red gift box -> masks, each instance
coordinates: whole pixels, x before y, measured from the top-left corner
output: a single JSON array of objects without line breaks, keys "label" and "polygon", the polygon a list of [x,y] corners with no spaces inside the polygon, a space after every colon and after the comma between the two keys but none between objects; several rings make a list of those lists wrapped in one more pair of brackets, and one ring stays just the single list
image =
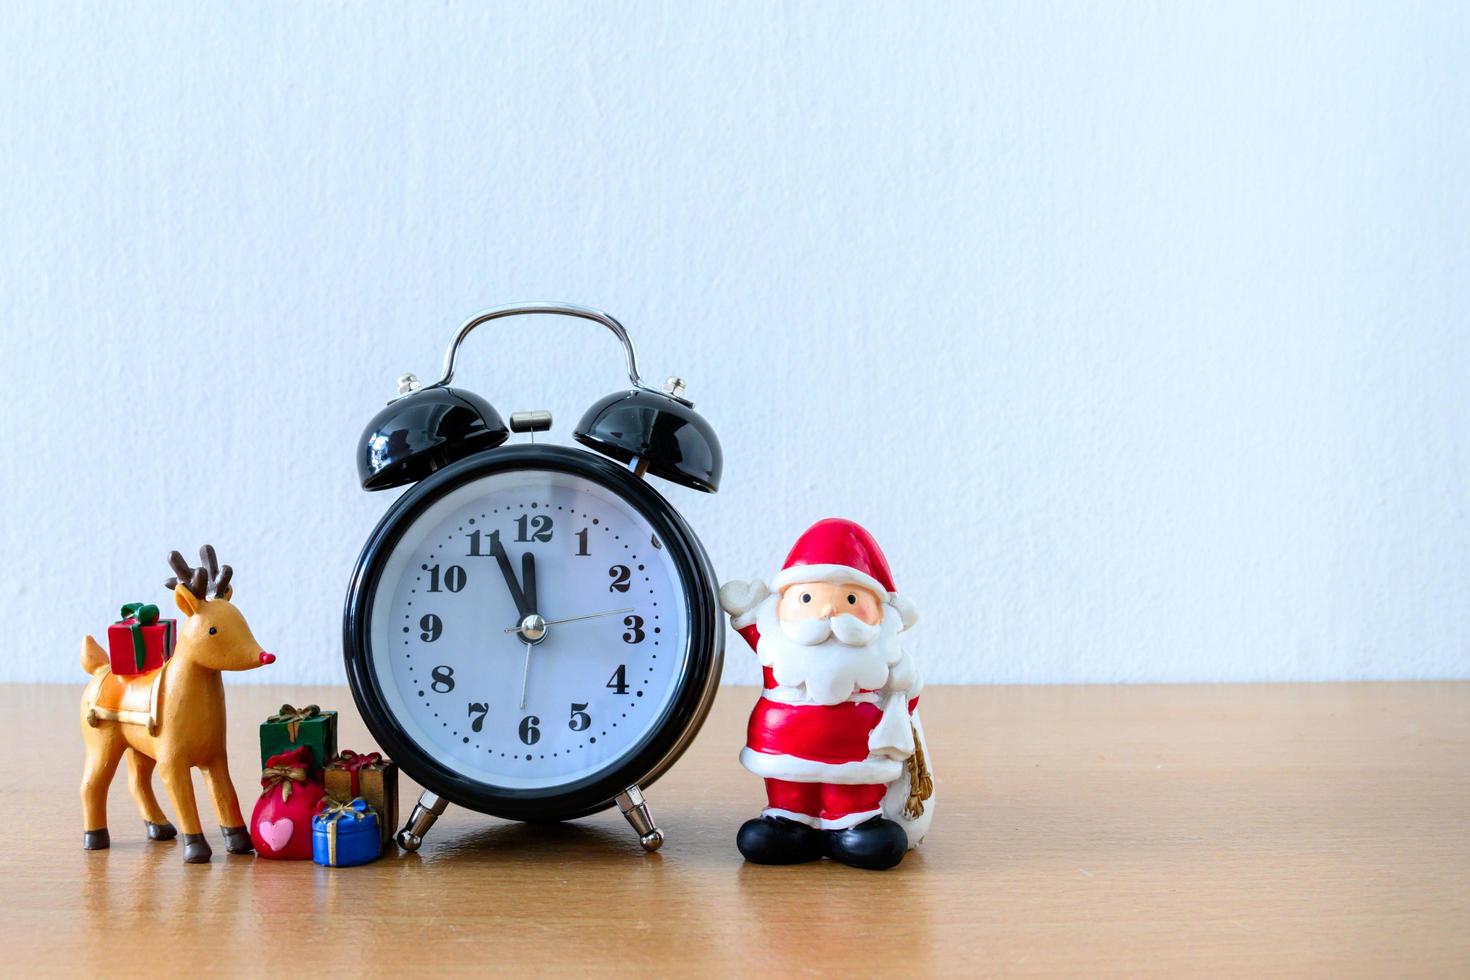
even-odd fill
[{"label": "red gift box", "polygon": [[176,637],[176,621],[172,619],[159,619],[157,607],[150,604],[134,603],[122,607],[123,619],[108,627],[108,641],[110,668],[113,674],[128,675],[147,672],[160,668],[173,655]]}]

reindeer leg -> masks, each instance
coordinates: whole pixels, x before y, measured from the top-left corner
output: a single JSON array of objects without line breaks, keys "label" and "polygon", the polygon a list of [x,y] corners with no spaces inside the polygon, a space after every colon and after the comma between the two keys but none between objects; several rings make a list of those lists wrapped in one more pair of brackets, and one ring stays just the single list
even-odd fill
[{"label": "reindeer leg", "polygon": [[127,752],[129,766],[130,790],[144,820],[148,838],[154,841],[173,840],[177,832],[160,806],[152,786],[152,776],[157,762],[134,747]]},{"label": "reindeer leg", "polygon": [[204,768],[228,852],[234,854],[247,854],[253,852],[253,846],[241,812],[237,796],[229,774],[227,758],[222,755],[208,763]]},{"label": "reindeer leg", "polygon": [[103,738],[88,742],[88,754],[85,762],[81,791],[84,814],[84,849],[105,849],[110,847],[110,837],[107,826],[107,797],[109,788],[122,754],[120,738]]},{"label": "reindeer leg", "polygon": [[162,779],[171,798],[183,837],[185,863],[205,863],[210,860],[212,852],[201,830],[189,764],[183,760],[166,759],[160,761]]}]

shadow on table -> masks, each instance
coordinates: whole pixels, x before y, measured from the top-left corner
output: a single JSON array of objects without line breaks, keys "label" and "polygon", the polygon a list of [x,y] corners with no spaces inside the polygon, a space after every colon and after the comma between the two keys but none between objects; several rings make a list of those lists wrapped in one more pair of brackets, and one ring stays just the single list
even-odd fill
[{"label": "shadow on table", "polygon": [[622,857],[629,852],[643,854],[637,840],[625,826],[607,826],[582,822],[546,823],[494,822],[472,828],[440,830],[438,837],[416,854],[403,854],[397,860],[430,863],[446,860],[461,862],[500,862],[513,854],[517,860],[535,864],[555,864]]}]

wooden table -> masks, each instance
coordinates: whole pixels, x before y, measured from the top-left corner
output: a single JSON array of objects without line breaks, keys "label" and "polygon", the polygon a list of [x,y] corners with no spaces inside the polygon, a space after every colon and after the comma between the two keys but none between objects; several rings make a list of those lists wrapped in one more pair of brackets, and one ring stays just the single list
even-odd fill
[{"label": "wooden table", "polygon": [[[421,851],[352,870],[225,856],[217,838],[211,865],[183,866],[177,843],[147,844],[121,772],[111,792],[112,850],[82,852],[78,787],[82,748],[74,726],[82,683],[71,686],[0,686],[0,711],[13,735],[2,788],[12,840],[0,853],[0,941],[7,975],[319,974],[389,976],[425,973],[771,975],[794,973],[907,976],[1002,973],[1159,974],[1470,974],[1470,683],[1189,686],[930,688],[923,703],[939,785],[932,838],[892,873],[864,873],[831,864],[776,869],[743,864],[732,844],[738,822],[759,810],[760,784],[735,762],[753,691],[727,688],[694,748],[647,796],[669,839],[661,853],[646,856],[617,812],[551,828],[510,824],[451,808]],[[284,701],[340,707],[343,746],[369,746],[345,689],[231,687],[231,760],[247,812],[254,798],[255,722]]]}]

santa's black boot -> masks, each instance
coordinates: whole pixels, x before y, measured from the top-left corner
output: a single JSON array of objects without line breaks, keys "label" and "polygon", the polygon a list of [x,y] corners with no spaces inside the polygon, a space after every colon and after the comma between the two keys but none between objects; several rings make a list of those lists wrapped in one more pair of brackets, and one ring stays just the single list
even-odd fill
[{"label": "santa's black boot", "polygon": [[908,848],[907,834],[897,822],[879,816],[851,828],[827,832],[826,853],[828,857],[852,867],[869,870],[886,870],[899,864]]},{"label": "santa's black boot", "polygon": [[819,830],[798,822],[778,817],[761,817],[744,822],[737,835],[737,847],[746,860],[755,863],[777,865],[801,863],[817,860],[824,856],[825,834]]}]

